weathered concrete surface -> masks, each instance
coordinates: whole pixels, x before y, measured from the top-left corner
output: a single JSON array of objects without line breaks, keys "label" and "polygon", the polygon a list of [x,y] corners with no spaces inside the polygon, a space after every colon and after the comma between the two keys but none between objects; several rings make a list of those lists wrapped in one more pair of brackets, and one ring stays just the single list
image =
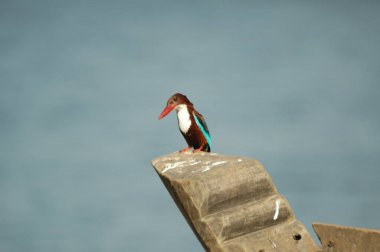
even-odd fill
[{"label": "weathered concrete surface", "polygon": [[279,195],[269,176],[261,164],[256,160],[240,157],[235,157],[220,155],[213,153],[198,153],[186,152],[184,153],[174,153],[154,159],[152,164],[179,208],[206,251],[237,251],[268,252],[273,251],[288,252],[313,252],[318,250],[304,226],[296,220],[291,208],[285,198]]},{"label": "weathered concrete surface", "polygon": [[361,228],[357,228],[327,224],[318,223],[314,223],[313,227],[316,233],[322,244],[323,252],[380,252],[380,230],[374,230]]}]

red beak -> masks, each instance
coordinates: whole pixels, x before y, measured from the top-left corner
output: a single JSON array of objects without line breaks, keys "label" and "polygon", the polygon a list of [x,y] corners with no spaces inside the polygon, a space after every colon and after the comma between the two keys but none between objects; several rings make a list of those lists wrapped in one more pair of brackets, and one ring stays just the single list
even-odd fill
[{"label": "red beak", "polygon": [[175,105],[167,105],[164,110],[163,110],[158,118],[159,120],[161,119],[170,113],[175,107]]}]

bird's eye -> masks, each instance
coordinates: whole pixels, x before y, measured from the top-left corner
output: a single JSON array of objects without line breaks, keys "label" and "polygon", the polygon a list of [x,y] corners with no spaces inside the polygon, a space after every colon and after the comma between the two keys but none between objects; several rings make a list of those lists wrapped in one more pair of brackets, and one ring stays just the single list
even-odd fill
[{"label": "bird's eye", "polygon": [[177,101],[177,97],[173,97],[173,100],[176,101]]}]

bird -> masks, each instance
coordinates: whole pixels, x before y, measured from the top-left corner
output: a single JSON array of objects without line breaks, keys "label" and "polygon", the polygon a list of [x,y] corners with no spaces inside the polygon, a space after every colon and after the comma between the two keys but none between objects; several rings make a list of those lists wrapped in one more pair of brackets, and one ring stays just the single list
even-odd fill
[{"label": "bird", "polygon": [[158,118],[159,120],[163,118],[168,115],[171,111],[175,110],[177,114],[178,123],[179,129],[186,141],[188,146],[178,152],[184,152],[193,149],[193,152],[197,152],[201,151],[206,152],[211,152],[211,140],[210,133],[204,118],[200,113],[195,110],[194,106],[186,96],[180,93],[176,93],[169,98],[167,102],[166,106],[159,116]]}]

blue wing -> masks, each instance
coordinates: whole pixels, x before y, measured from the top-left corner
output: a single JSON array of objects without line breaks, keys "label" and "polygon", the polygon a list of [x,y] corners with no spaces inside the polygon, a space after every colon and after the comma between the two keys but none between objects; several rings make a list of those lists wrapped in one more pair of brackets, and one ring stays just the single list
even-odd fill
[{"label": "blue wing", "polygon": [[211,147],[211,139],[209,131],[206,123],[202,115],[200,114],[196,111],[193,112],[193,113],[196,123],[201,130],[206,139],[209,146]]}]

